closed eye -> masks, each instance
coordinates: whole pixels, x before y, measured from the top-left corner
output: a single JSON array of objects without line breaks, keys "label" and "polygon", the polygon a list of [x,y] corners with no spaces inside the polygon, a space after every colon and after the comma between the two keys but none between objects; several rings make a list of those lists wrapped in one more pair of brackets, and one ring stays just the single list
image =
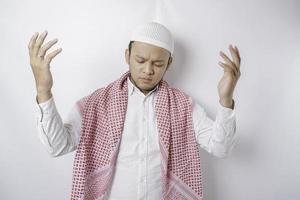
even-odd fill
[{"label": "closed eye", "polygon": [[135,60],[139,63],[143,63],[145,61],[141,60]]},{"label": "closed eye", "polygon": [[[163,67],[165,65],[163,64],[155,64],[155,66],[159,67]],[[139,63],[144,63],[144,60],[135,60]]]}]

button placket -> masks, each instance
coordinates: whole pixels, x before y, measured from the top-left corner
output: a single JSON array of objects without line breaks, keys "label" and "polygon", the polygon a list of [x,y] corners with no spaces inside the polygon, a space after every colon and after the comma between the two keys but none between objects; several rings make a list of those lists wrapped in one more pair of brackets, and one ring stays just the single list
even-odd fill
[{"label": "button placket", "polygon": [[147,122],[146,118],[147,112],[145,108],[145,99],[147,98],[143,98],[142,105],[143,103],[142,110],[142,123],[144,128],[142,130],[140,137],[140,157],[140,169],[139,186],[139,194],[140,198],[144,198],[146,194],[146,173],[147,167],[146,169],[147,153],[146,155],[147,151],[146,143],[147,143],[146,139],[145,134],[147,130],[146,126],[147,126],[146,122]]}]

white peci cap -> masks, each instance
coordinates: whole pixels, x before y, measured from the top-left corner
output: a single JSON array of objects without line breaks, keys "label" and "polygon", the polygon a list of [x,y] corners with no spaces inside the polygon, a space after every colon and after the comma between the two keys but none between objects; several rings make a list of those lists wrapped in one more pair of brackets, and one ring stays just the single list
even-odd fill
[{"label": "white peci cap", "polygon": [[132,32],[130,40],[133,41],[138,41],[147,43],[163,48],[167,50],[171,53],[171,56],[173,56],[174,48],[174,40],[172,35],[170,31],[163,25],[157,22],[152,21],[138,26]]}]

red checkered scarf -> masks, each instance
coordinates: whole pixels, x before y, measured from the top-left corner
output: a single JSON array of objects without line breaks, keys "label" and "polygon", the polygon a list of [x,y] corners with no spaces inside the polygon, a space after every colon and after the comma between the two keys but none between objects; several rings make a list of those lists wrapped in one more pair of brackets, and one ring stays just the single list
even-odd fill
[{"label": "red checkered scarf", "polygon": [[[130,74],[128,70],[118,79],[111,83],[107,86],[96,90],[94,92],[77,102],[82,114],[82,122],[81,137],[76,152],[73,169],[73,182],[71,196],[71,200],[92,200],[107,199],[107,194],[111,185],[117,157],[124,123],[128,97],[127,78]],[[159,135],[159,142],[161,153],[162,190],[163,200],[201,200],[203,196],[202,187],[199,150],[197,145],[193,127],[191,104],[186,94],[175,88],[171,88],[165,80],[160,80],[155,105]]]}]

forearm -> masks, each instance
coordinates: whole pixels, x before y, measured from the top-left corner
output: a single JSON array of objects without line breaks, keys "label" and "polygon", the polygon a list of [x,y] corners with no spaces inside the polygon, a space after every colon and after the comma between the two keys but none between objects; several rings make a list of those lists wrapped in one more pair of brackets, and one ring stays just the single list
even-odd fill
[{"label": "forearm", "polygon": [[39,109],[37,117],[38,134],[41,141],[45,146],[50,154],[53,156],[58,156],[74,150],[76,146],[74,140],[72,133],[72,126],[69,124],[64,124],[58,112],[57,112],[55,104],[53,98],[51,100],[37,105]]},{"label": "forearm", "polygon": [[234,145],[235,139],[236,123],[235,114],[235,110],[225,107],[220,104],[218,106],[218,111],[216,116],[216,120],[213,120],[207,116],[203,108],[199,105],[195,104],[193,111],[193,119],[197,143],[204,149],[209,153],[213,154],[213,155],[221,158],[225,157],[229,154],[231,150]]}]

